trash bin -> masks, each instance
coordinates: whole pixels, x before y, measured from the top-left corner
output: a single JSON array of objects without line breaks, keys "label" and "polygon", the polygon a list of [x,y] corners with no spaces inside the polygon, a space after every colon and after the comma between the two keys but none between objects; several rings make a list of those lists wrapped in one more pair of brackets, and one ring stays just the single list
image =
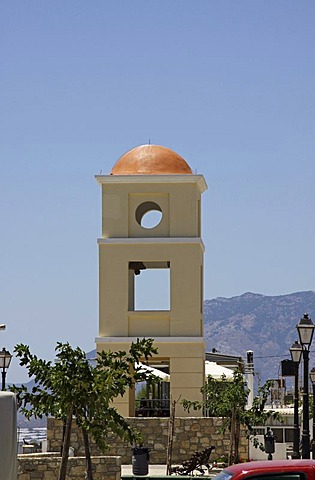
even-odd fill
[{"label": "trash bin", "polygon": [[148,473],[149,455],[150,448],[140,447],[133,447],[132,450],[132,471],[133,475],[147,475]]},{"label": "trash bin", "polygon": [[268,455],[268,460],[272,460],[272,455],[275,451],[275,439],[272,431],[268,426],[267,428],[267,433],[264,435],[265,451]]}]

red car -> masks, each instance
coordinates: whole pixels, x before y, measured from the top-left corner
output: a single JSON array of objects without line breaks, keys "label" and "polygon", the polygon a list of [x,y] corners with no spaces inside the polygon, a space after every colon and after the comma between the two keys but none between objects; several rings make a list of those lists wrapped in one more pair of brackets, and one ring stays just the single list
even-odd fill
[{"label": "red car", "polygon": [[256,461],[232,465],[226,468],[215,477],[212,480],[243,480],[247,479],[254,480],[315,480],[315,460],[267,460],[263,461]]}]

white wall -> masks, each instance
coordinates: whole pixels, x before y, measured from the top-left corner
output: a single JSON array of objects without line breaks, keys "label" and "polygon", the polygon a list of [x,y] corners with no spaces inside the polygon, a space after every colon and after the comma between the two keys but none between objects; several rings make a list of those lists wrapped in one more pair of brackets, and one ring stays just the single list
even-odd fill
[{"label": "white wall", "polygon": [[[268,458],[268,454],[253,446],[252,442],[250,442],[249,451],[249,456],[250,460],[267,460]],[[272,454],[273,459],[281,460],[282,459],[286,459],[286,451],[287,447],[286,443],[277,443],[276,441],[275,446],[275,452],[276,453]],[[264,444],[264,436],[262,435],[257,435],[258,440],[263,444]]]},{"label": "white wall", "polygon": [[0,480],[16,480],[17,476],[17,421],[17,408],[14,394],[10,392],[0,392],[0,467]]}]

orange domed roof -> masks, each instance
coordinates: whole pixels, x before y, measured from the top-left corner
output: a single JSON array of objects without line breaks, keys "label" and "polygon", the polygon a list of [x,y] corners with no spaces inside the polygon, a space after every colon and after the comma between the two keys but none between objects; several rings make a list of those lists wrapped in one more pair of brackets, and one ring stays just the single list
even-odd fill
[{"label": "orange domed roof", "polygon": [[156,145],[143,145],[134,148],[121,156],[112,169],[111,175],[128,175],[173,174],[192,174],[192,170],[184,159],[175,152],[165,147]]}]

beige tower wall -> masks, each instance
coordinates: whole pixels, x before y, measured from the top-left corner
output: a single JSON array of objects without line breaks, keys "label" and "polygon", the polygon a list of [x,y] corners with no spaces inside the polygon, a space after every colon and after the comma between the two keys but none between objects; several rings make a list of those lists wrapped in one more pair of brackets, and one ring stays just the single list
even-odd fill
[{"label": "beige tower wall", "polygon": [[[203,324],[202,299],[200,294],[202,280],[201,275],[203,247],[200,241],[191,239],[190,242],[184,243],[169,242],[164,244],[158,241],[140,240],[136,243],[124,241],[99,240],[99,263],[100,267],[99,286],[99,336],[117,336],[140,335],[144,336],[152,334],[150,323],[156,323],[157,328],[167,323],[167,332],[160,336],[203,336]],[[170,296],[171,309],[167,311],[150,311],[146,313],[128,310],[129,300],[129,262],[139,260],[145,262],[169,262],[171,275]],[[135,327],[134,323],[139,323],[139,329]],[[114,293],[113,286],[117,286]]]},{"label": "beige tower wall", "polygon": [[[96,177],[102,187],[102,238],[124,238],[153,237],[157,238],[164,237],[200,237],[200,204],[201,192],[205,187],[203,177],[199,175],[145,176],[134,175],[125,177],[103,176]],[[148,230],[144,233],[143,229],[137,224],[134,213],[137,207],[144,201],[153,201],[159,204],[163,211],[163,218],[160,224],[155,228]]]},{"label": "beige tower wall", "polygon": [[[204,382],[204,358],[205,344],[198,338],[193,338],[176,337],[165,339],[156,336],[154,345],[158,348],[158,358],[170,359],[171,399],[179,401],[176,408],[176,415],[180,417],[189,416],[202,416],[202,411],[193,411],[188,414],[180,404],[180,400],[186,399],[200,401],[202,400],[202,395],[200,389]],[[126,350],[128,349],[132,341],[136,341],[137,337],[111,338],[104,338],[100,337],[96,339],[97,347],[97,351],[107,350],[111,351]],[[120,413],[125,416],[134,416],[134,406],[128,392],[124,397],[118,397],[114,403]]]},{"label": "beige tower wall", "polygon": [[[128,348],[131,342],[138,337],[154,338],[158,353],[158,357],[168,361],[170,366],[170,384],[171,398],[176,400],[181,399],[201,400],[200,390],[204,382],[203,295],[203,260],[204,248],[200,235],[201,224],[200,215],[200,197],[206,186],[202,176],[198,175],[134,175],[130,176],[108,176],[96,177],[102,188],[102,238],[98,239],[99,249],[99,336],[96,340],[97,350],[108,349],[114,351]],[[170,270],[170,310],[135,311],[134,306],[134,275],[129,262],[142,262],[148,268],[156,268],[168,266]],[[144,229],[137,220],[146,202],[155,202],[162,210],[162,221],[153,229]],[[116,404],[120,412],[126,416],[134,415],[134,392],[130,392],[123,398],[117,399]],[[177,410],[177,416],[188,415],[179,406]],[[193,414],[200,415],[200,411]]]}]

